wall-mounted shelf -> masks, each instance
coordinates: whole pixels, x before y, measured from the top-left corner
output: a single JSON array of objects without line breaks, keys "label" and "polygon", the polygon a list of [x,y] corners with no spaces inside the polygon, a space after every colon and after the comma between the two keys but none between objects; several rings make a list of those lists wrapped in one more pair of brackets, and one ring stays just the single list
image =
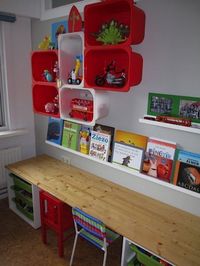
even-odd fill
[{"label": "wall-mounted shelf", "polygon": [[179,130],[192,133],[200,134],[200,124],[199,127],[196,127],[199,125],[194,124],[194,126],[190,127],[182,126],[168,123],[160,122],[152,120],[150,120],[141,118],[140,117],[139,122],[142,123],[150,125],[162,127],[172,129]]},{"label": "wall-mounted shelf", "polygon": [[124,172],[138,177],[146,180],[163,186],[182,193],[189,195],[195,198],[200,199],[200,194],[194,192],[175,185],[170,183],[165,182],[161,180],[154,178],[138,172],[138,171],[124,167],[119,165],[113,164],[109,162],[98,160],[90,156],[68,148],[66,148],[62,146],[49,141],[45,141],[45,143],[52,146],[71,153],[84,158],[94,161],[97,163],[104,165],[106,165],[114,169],[116,169],[122,172]]}]

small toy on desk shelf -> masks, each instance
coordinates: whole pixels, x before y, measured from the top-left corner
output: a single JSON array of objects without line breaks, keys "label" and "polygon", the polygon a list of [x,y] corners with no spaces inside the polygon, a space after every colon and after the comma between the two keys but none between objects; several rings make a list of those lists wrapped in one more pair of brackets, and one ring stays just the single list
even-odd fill
[{"label": "small toy on desk shelf", "polygon": [[107,65],[104,69],[104,72],[101,74],[96,76],[95,83],[98,86],[104,86],[105,84],[111,86],[122,87],[124,86],[126,81],[126,77],[124,69],[119,71],[116,71],[116,65],[115,61],[112,61],[111,63]]},{"label": "small toy on desk shelf", "polygon": [[48,50],[49,48],[49,46],[51,42],[51,40],[49,36],[45,36],[41,43],[39,43],[38,48],[42,50]]},{"label": "small toy on desk shelf", "polygon": [[114,20],[112,20],[108,23],[103,23],[99,32],[93,34],[96,36],[96,40],[101,42],[105,45],[111,44],[113,45],[126,41],[127,38],[129,34],[129,28],[128,26],[118,22]]},{"label": "small toy on desk shelf", "polygon": [[53,77],[51,73],[50,74],[49,70],[44,70],[43,74],[43,78],[44,77],[46,81],[51,82],[53,81]]},{"label": "small toy on desk shelf", "polygon": [[48,102],[45,106],[45,111],[48,113],[58,114],[59,110],[59,105],[58,94],[53,100],[52,102]]},{"label": "small toy on desk shelf", "polygon": [[88,100],[84,99],[74,98],[71,102],[71,110],[69,114],[70,117],[73,118],[82,120],[87,121],[92,121],[93,117],[93,102],[92,100]]},{"label": "small toy on desk shelf", "polygon": [[79,73],[81,67],[82,59],[82,55],[78,55],[80,56],[76,56],[75,64],[75,68],[73,69],[72,70],[69,75],[68,78],[68,83],[70,84],[74,84],[79,85],[81,83],[82,79],[82,78]]}]

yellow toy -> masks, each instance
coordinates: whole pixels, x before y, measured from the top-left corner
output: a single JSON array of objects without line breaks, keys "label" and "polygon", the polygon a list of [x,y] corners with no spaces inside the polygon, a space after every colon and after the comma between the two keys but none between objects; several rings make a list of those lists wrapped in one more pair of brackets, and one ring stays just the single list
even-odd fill
[{"label": "yellow toy", "polygon": [[42,50],[48,50],[50,46],[51,41],[50,36],[45,36],[41,43],[38,45],[38,48]]},{"label": "yellow toy", "polygon": [[89,132],[87,131],[80,131],[80,152],[85,154],[89,154]]}]

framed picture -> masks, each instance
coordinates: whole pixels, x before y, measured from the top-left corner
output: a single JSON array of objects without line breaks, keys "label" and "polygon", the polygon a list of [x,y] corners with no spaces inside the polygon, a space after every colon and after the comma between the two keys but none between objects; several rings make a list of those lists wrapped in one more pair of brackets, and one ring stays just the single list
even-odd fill
[{"label": "framed picture", "polygon": [[112,160],[112,163],[120,165],[136,170],[141,171],[144,153],[144,150],[141,148],[135,147],[131,145],[126,144],[119,142],[114,142],[114,148]]},{"label": "framed picture", "polygon": [[54,42],[55,49],[58,49],[58,36],[59,34],[63,34],[67,32],[68,32],[68,25],[67,21],[63,20],[65,21],[55,22],[57,23],[52,23],[51,28],[51,40],[53,44]]},{"label": "framed picture", "polygon": [[173,95],[154,93],[149,93],[148,100],[148,104],[147,113],[148,115],[157,116],[161,115],[162,116],[168,116],[179,117],[189,119],[193,122],[200,123],[200,98],[196,97],[184,96]]}]

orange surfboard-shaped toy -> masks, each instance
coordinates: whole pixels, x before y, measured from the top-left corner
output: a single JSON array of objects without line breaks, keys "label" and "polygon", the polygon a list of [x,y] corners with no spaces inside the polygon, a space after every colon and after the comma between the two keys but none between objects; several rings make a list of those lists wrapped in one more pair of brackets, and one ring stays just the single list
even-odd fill
[{"label": "orange surfboard-shaped toy", "polygon": [[81,31],[82,29],[82,19],[80,14],[77,8],[75,7],[77,6],[72,6],[72,7],[69,14],[68,25],[68,31],[70,32],[74,32]]}]

